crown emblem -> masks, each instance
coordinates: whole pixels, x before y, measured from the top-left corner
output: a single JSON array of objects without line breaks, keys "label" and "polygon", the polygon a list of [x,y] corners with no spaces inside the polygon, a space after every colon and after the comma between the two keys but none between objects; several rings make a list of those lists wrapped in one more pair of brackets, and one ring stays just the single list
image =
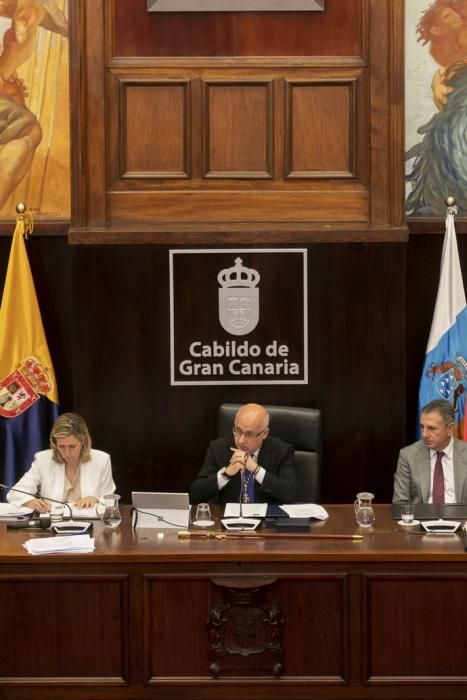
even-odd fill
[{"label": "crown emblem", "polygon": [[23,376],[27,379],[38,394],[46,394],[52,390],[53,385],[46,369],[36,357],[26,357],[19,369]]},{"label": "crown emblem", "polygon": [[241,287],[248,287],[252,288],[256,286],[260,279],[259,273],[255,270],[243,266],[241,258],[235,258],[235,265],[220,271],[217,278],[219,283],[222,287],[232,287],[236,288]]}]

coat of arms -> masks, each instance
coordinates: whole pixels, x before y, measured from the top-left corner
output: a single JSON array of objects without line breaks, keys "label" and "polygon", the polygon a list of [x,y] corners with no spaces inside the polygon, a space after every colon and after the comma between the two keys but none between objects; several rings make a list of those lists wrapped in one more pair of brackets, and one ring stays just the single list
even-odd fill
[{"label": "coat of arms", "polygon": [[223,328],[232,335],[245,335],[254,330],[258,323],[259,317],[259,291],[256,286],[260,279],[259,273],[255,270],[244,267],[241,258],[235,258],[235,266],[222,270],[218,275],[219,287],[219,320]]}]

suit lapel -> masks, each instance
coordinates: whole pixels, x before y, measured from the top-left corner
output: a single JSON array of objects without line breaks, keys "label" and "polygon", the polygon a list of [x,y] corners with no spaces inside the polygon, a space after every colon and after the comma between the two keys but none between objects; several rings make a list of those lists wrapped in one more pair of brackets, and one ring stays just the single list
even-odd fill
[{"label": "suit lapel", "polygon": [[465,443],[459,440],[454,439],[453,452],[454,477],[455,489],[455,498],[456,502],[462,502],[464,484],[467,474],[467,463]]}]

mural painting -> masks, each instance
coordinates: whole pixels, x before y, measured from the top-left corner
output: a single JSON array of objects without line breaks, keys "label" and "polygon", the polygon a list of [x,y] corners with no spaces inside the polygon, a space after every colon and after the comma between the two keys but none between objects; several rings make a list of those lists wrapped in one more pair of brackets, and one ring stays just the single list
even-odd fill
[{"label": "mural painting", "polygon": [[68,61],[68,0],[0,0],[0,219],[9,220],[15,217],[15,206],[18,201],[24,201],[36,219],[70,219],[70,159]]},{"label": "mural painting", "polygon": [[406,0],[406,169],[407,189],[406,210],[408,215],[427,217],[444,217],[446,212],[445,198],[449,195],[455,196],[460,216],[467,214],[467,0],[437,0],[431,3],[424,0]]}]

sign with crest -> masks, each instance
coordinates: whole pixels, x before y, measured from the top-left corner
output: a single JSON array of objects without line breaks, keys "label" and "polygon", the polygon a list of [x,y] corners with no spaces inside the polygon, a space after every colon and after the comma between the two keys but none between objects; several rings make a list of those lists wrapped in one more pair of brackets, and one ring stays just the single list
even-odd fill
[{"label": "sign with crest", "polygon": [[186,12],[253,11],[319,11],[324,9],[324,0],[147,0],[147,7],[149,12]]},{"label": "sign with crest", "polygon": [[170,289],[171,385],[279,384],[307,384],[308,378],[307,250],[293,249],[170,250]]}]

